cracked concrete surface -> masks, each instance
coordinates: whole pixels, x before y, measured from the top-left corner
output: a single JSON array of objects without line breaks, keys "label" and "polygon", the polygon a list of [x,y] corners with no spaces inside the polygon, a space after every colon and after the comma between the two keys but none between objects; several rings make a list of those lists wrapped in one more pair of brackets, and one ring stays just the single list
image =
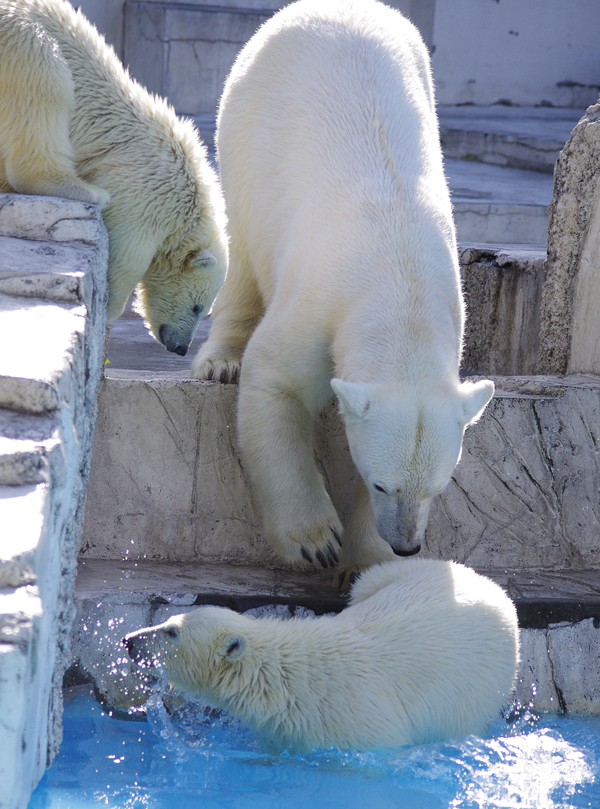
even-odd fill
[{"label": "cracked concrete surface", "polygon": [[521,665],[516,692],[517,699],[523,704],[531,704],[536,710],[555,710],[576,713],[600,714],[600,668],[596,665],[590,665],[590,661],[597,661],[600,656],[600,631],[598,619],[590,618],[576,623],[563,622],[551,625],[544,630],[526,629],[521,630]]},{"label": "cracked concrete surface", "polygon": [[[277,564],[261,533],[260,523],[240,460],[235,434],[237,387],[187,380],[184,375],[110,371],[103,381],[99,396],[99,415],[81,558],[228,561],[237,564]],[[520,391],[514,377],[511,391],[501,390],[506,378],[497,379],[499,390],[478,424],[467,429],[461,460],[446,491],[433,503],[425,543],[427,553],[481,567],[568,569],[600,568],[597,537],[600,531],[600,493],[596,482],[600,477],[600,378],[540,378],[536,394]],[[343,522],[349,514],[356,475],[347,446],[343,425],[332,404],[318,422],[316,454]],[[533,378],[522,382],[528,392]]]}]

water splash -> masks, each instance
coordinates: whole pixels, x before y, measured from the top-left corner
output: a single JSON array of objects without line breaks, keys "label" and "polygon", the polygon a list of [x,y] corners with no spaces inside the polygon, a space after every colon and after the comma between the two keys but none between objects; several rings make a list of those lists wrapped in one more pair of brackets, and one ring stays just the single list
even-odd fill
[{"label": "water splash", "polygon": [[600,809],[600,717],[538,716],[520,705],[494,724],[486,738],[470,737],[455,742],[394,749],[364,751],[331,749],[303,755],[273,752],[258,737],[224,714],[200,703],[178,701],[160,684],[153,693],[147,710],[150,724],[111,719],[92,698],[79,697],[66,706],[64,747],[33,797],[29,809],[91,809],[100,805],[113,809],[199,809],[307,809],[383,807],[410,809],[558,809],[577,807]]}]

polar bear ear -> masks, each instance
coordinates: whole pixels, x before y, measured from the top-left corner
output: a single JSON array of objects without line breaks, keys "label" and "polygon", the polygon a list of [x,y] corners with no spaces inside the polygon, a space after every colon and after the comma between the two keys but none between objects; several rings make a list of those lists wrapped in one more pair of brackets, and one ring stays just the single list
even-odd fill
[{"label": "polar bear ear", "polygon": [[463,423],[466,425],[475,423],[479,419],[494,393],[495,387],[493,381],[489,380],[484,380],[474,383],[466,382],[460,385],[459,390],[462,402],[463,418]]},{"label": "polar bear ear", "polygon": [[339,401],[341,412],[343,416],[348,416],[360,419],[364,418],[370,407],[370,402],[368,386],[364,384],[348,383],[334,377],[330,384]]},{"label": "polar bear ear", "polygon": [[192,259],[191,264],[193,269],[198,269],[202,271],[206,271],[212,269],[216,264],[216,258],[207,250],[202,250]]},{"label": "polar bear ear", "polygon": [[218,651],[223,658],[233,662],[240,660],[245,654],[247,650],[247,641],[243,636],[236,634],[226,634],[221,640]]}]

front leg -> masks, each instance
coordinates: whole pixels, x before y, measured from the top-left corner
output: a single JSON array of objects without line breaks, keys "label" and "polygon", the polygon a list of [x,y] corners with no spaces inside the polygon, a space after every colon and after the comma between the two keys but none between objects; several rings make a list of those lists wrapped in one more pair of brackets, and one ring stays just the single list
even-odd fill
[{"label": "front leg", "polygon": [[341,541],[342,527],[314,461],[313,450],[313,417],[295,394],[264,380],[264,384],[257,384],[251,346],[245,354],[241,380],[238,417],[239,437],[243,458],[262,512],[265,536],[276,552],[283,560],[305,566],[309,563],[326,568],[336,566]]},{"label": "front leg", "polygon": [[397,558],[389,544],[382,539],[377,532],[368,490],[361,476],[358,474],[353,508],[344,535],[344,540],[340,556],[339,566],[334,578],[334,585],[341,590],[346,590],[352,584],[359,573],[371,566]]},{"label": "front leg", "polygon": [[238,383],[241,361],[248,341],[264,313],[263,301],[248,260],[243,250],[236,246],[236,242],[232,239],[229,265],[225,282],[216,299],[212,313],[212,323],[208,339],[200,349],[191,365],[191,376],[201,380],[214,380],[223,383]]}]

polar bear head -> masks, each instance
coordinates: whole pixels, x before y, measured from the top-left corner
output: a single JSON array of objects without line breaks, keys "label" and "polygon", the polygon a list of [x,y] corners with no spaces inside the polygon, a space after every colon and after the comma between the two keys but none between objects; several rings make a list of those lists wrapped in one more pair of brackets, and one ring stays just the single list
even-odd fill
[{"label": "polar bear head", "polygon": [[214,607],[201,607],[188,613],[173,616],[160,625],[141,629],[126,636],[123,641],[132,660],[143,668],[157,668],[164,671],[170,684],[190,694],[200,694],[219,703],[237,691],[237,687],[228,687],[230,675],[240,685],[244,682],[242,661],[249,655],[250,646],[248,628],[255,620],[226,608]]},{"label": "polar bear head", "polygon": [[353,460],[368,489],[378,532],[388,543],[397,555],[411,555],[419,552],[432,499],[447,486],[461,453],[462,440],[465,427],[478,419],[493,395],[494,383],[488,380],[434,388],[425,395],[403,383],[353,383],[333,378],[331,385],[338,398]]},{"label": "polar bear head", "polygon": [[224,281],[227,261],[223,246],[217,243],[211,244],[209,249],[201,249],[192,241],[171,251],[158,251],[137,289],[136,307],[154,338],[170,351],[182,356],[186,354],[200,319],[207,315]]}]

